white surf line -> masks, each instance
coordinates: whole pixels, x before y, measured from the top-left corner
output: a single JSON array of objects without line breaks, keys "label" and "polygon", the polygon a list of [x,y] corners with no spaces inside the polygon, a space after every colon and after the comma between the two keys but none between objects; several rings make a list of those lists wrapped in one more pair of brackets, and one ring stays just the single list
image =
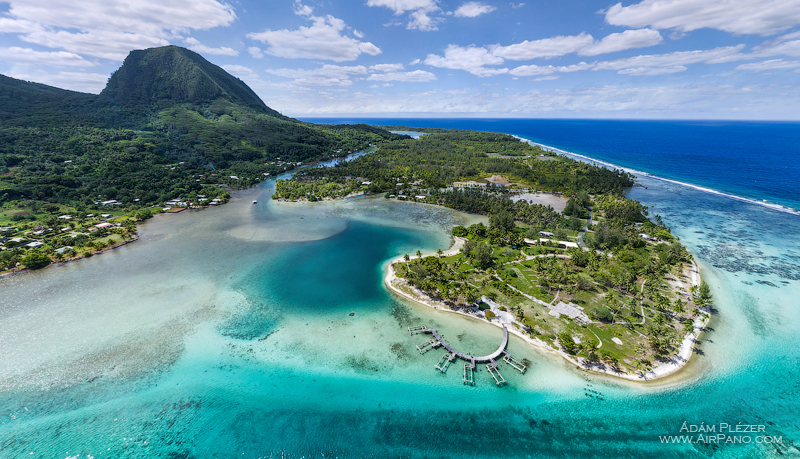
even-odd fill
[{"label": "white surf line", "polygon": [[516,135],[510,134],[514,137],[522,141],[542,148],[546,150],[569,156],[581,158],[583,160],[603,165],[609,168],[622,170],[638,176],[644,176],[654,179],[691,188],[697,190],[739,201],[757,205],[781,212],[787,213],[795,215],[800,215],[800,210],[795,209],[778,204],[771,203],[743,197],[701,186],[662,177],[646,172],[624,167],[587,156],[571,152],[532,141]]}]

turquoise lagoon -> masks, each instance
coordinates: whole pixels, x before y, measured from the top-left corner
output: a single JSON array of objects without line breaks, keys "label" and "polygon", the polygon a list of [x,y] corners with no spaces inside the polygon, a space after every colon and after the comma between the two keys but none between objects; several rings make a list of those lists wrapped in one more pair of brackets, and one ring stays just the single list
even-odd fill
[{"label": "turquoise lagoon", "polygon": [[[644,176],[629,195],[652,206],[688,245],[714,291],[717,312],[688,367],[671,378],[640,384],[585,373],[512,337],[508,348],[515,357],[532,361],[525,376],[501,363],[500,370],[510,383],[499,389],[485,370],[477,372],[475,387],[462,386],[460,364],[443,375],[433,368],[441,352],[418,353],[414,347],[424,338],[409,336],[406,327],[419,324],[434,326],[458,349],[479,353],[495,349],[503,334],[496,326],[394,299],[381,283],[385,261],[399,255],[449,247],[451,225],[468,223],[476,218],[428,205],[395,202],[376,197],[317,203],[282,203],[269,200],[274,183],[239,193],[228,205],[216,209],[159,216],[141,226],[141,241],[87,260],[0,279],[0,458],[348,458],[653,457],[686,458],[800,457],[800,305],[800,217]],[[683,426],[756,424],[781,442],[757,443],[756,434],[739,434],[737,443],[664,443],[660,437],[683,434]],[[604,400],[586,396],[587,388],[603,392]]]}]

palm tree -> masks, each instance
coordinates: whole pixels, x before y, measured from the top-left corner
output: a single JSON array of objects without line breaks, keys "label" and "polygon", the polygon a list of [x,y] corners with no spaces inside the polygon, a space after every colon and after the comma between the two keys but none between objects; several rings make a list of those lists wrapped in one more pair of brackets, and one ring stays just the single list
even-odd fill
[{"label": "palm tree", "polygon": [[443,256],[443,252],[440,248],[438,249],[437,250],[437,255],[441,258]]},{"label": "palm tree", "polygon": [[405,256],[403,257],[406,262],[408,262],[410,259],[410,257],[407,253],[403,255]]},{"label": "palm tree", "polygon": [[420,250],[417,250],[416,255],[419,258],[423,257],[422,256],[422,254]]}]

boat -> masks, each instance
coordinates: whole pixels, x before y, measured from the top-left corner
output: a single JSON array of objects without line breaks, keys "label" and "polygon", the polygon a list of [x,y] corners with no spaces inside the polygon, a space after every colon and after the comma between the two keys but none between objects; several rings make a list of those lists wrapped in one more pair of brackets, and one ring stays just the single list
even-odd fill
[{"label": "boat", "polygon": [[257,204],[257,200],[255,200],[254,199],[253,204]]}]

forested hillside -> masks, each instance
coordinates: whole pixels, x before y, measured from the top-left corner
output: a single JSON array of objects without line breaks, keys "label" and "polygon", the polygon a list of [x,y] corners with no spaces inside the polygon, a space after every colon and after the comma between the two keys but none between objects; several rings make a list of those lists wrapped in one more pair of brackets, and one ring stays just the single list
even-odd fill
[{"label": "forested hillside", "polygon": [[245,83],[193,52],[179,47],[168,46],[131,52],[120,69],[111,76],[107,86],[99,96],[74,92],[0,76],[0,205],[11,201],[36,200],[75,205],[114,199],[126,206],[145,206],[198,191],[205,185],[247,186],[303,163],[326,159],[400,137],[383,130],[363,125],[345,126],[319,126],[291,119],[266,106]]}]

